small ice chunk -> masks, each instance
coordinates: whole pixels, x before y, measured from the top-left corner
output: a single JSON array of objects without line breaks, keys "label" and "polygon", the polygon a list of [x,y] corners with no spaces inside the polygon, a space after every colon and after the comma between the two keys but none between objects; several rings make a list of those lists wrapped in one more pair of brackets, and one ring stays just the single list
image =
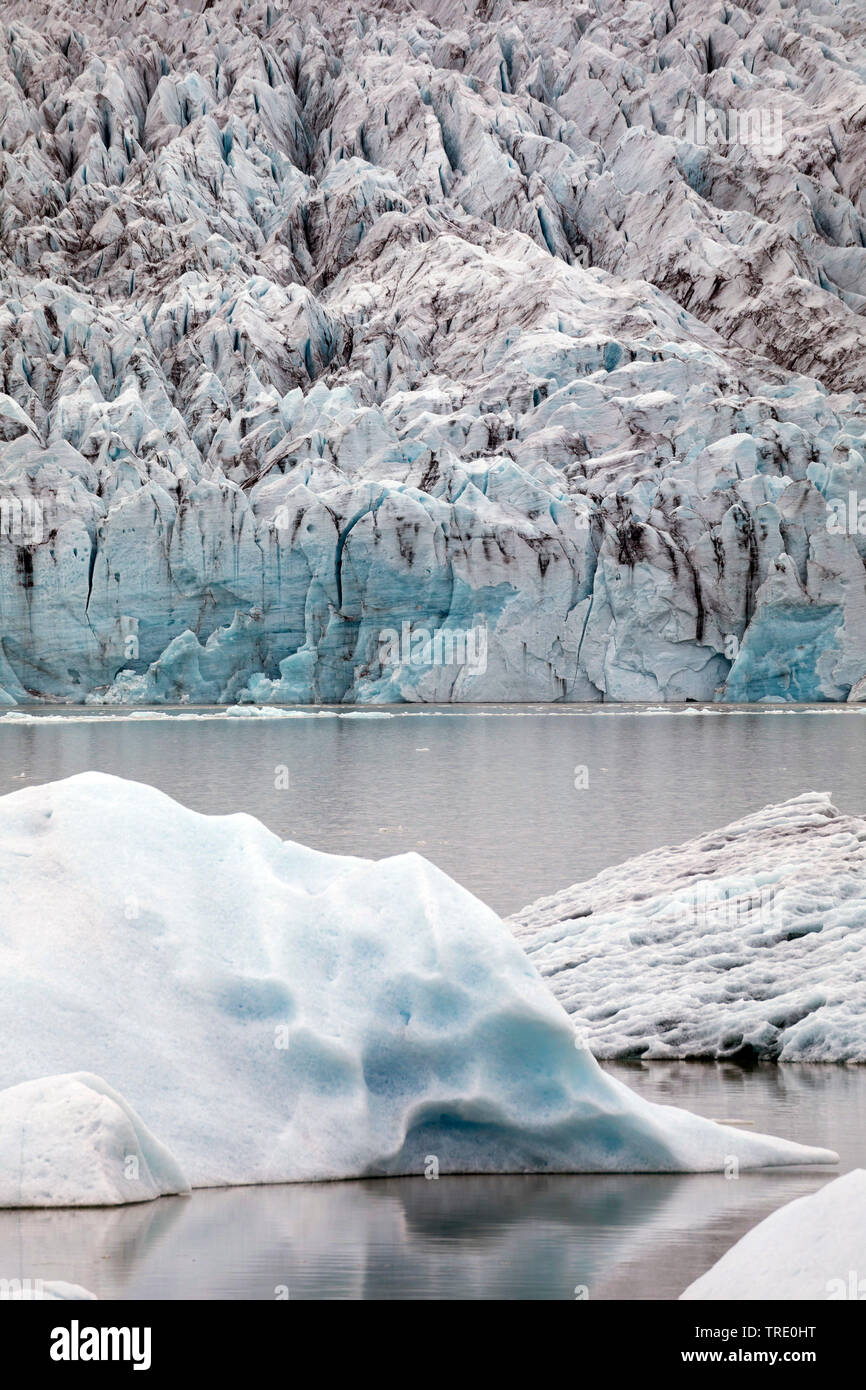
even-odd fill
[{"label": "small ice chunk", "polygon": [[47,1207],[113,1205],[150,1200],[163,1195],[188,1192],[190,1186],[175,1159],[146,1127],[124,1099],[99,1077],[83,1072],[25,1082],[0,1092],[0,1207]]},{"label": "small ice chunk", "polygon": [[782,1206],[746,1234],[724,1256],[680,1295],[683,1300],[862,1300],[866,1295],[866,1169],[856,1169],[823,1186],[820,1190]]}]

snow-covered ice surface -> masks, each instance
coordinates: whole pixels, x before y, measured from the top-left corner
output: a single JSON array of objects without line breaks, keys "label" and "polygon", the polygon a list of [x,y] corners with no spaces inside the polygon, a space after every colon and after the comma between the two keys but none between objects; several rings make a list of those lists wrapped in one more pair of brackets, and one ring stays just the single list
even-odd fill
[{"label": "snow-covered ice surface", "polygon": [[526,908],[509,920],[515,935],[598,1057],[778,1059],[784,1061],[866,1061],[866,819],[838,812],[827,794],[808,793],[680,845],[653,850]]},{"label": "snow-covered ice surface", "polygon": [[280,5],[274,0],[5,0],[0,22],[0,704],[45,699],[170,703],[449,700],[844,700],[866,692],[866,541],[856,509],[866,484],[866,207],[866,25],[860,0],[751,0],[748,6],[609,0],[382,0],[362,14],[348,0]]},{"label": "snow-covered ice surface", "polygon": [[686,1300],[835,1300],[846,1299],[863,1300],[866,1284],[861,1273],[866,1267],[866,1170],[856,1169],[822,1187],[818,1192],[796,1199],[777,1210],[746,1234],[714,1266],[685,1290],[681,1297]]},{"label": "snow-covered ice surface", "polygon": [[434,1157],[441,1171],[716,1171],[736,1156],[743,1166],[835,1160],[833,1154],[758,1135],[738,1133],[677,1109],[648,1104],[601,1070],[500,918],[415,853],[376,862],[322,854],[279,839],[249,816],[202,817],[149,787],[95,772],[0,798],[0,886],[3,904],[0,1084],[8,1085],[86,1066],[113,1084],[182,1165],[193,1186],[423,1172]]},{"label": "snow-covered ice surface", "polygon": [[97,1076],[80,1073],[27,1081],[0,1092],[0,1207],[99,1206],[150,1200],[163,1195],[189,1192],[189,1185],[178,1164],[119,1095]]}]

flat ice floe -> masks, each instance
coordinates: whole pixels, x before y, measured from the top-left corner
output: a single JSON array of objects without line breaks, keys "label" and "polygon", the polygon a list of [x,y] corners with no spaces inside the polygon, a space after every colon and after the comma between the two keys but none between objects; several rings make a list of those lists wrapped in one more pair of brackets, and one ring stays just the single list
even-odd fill
[{"label": "flat ice floe", "polygon": [[866,1292],[866,1171],[859,1168],[825,1185],[817,1192],[795,1200],[778,1209],[738,1241],[711,1269],[687,1288],[680,1298],[687,1300],[764,1300],[768,1299],[819,1300],[863,1299]]},{"label": "flat ice floe", "polygon": [[[96,1076],[80,1073],[25,1082],[0,1092],[0,1207],[98,1206],[150,1200],[163,1195],[189,1192],[189,1184],[177,1163],[120,1096]],[[39,1026],[37,1016],[30,1026]]]},{"label": "flat ice floe", "polygon": [[677,846],[656,849],[525,908],[510,920],[517,938],[587,1040],[596,1057],[779,1059],[783,1061],[866,1061],[866,819],[839,813],[826,794],[808,793]]},{"label": "flat ice floe", "polygon": [[92,772],[0,798],[0,890],[3,904],[0,1086],[87,1066],[115,1086],[182,1165],[193,1186],[429,1172],[570,1171],[717,1171],[735,1159],[744,1166],[834,1161],[829,1152],[723,1128],[681,1110],[646,1103],[601,1070],[521,949],[498,916],[418,855],[409,854],[377,862],[323,854],[279,839],[249,816],[207,817],[188,810],[148,786]]}]

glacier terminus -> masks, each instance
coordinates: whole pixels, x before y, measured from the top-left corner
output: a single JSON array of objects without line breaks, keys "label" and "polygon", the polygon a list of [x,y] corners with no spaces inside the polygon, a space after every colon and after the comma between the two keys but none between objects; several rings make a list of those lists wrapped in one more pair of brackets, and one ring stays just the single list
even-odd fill
[{"label": "glacier terminus", "polygon": [[[258,1],[6,0],[0,25],[0,702],[192,704],[447,701],[847,701],[866,692],[866,329],[866,61],[855,0],[750,3],[491,0],[369,6]],[[435,659],[467,643],[485,659]],[[411,624],[410,645],[382,638]]]}]

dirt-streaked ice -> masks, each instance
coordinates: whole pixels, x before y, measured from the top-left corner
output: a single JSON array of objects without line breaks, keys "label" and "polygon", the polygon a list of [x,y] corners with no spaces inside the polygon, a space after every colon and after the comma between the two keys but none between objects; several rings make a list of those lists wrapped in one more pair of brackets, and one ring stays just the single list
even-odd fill
[{"label": "dirt-streaked ice", "polygon": [[598,1057],[777,1059],[781,1061],[866,1062],[866,819],[838,812],[826,794],[808,793],[677,846],[658,848],[523,909],[510,920],[517,938]]},{"label": "dirt-streaked ice", "polygon": [[[866,520],[857,510],[866,488],[866,208],[866,61],[860,0],[736,3],[495,0],[385,0],[367,14],[345,0],[282,7],[267,0],[104,0],[6,0],[0,33],[0,704],[46,699],[143,703],[555,700],[846,700],[866,679]],[[484,632],[484,661],[424,659],[424,634],[458,651],[467,632]],[[406,621],[419,641],[417,662],[383,640]]]}]

